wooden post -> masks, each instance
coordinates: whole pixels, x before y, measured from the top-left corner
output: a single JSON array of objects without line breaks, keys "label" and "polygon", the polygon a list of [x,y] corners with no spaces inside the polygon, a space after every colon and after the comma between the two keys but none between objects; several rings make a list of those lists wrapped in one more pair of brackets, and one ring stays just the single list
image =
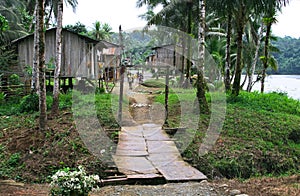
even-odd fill
[{"label": "wooden post", "polygon": [[165,92],[165,124],[168,124],[168,104],[169,88],[169,66],[167,66],[166,71],[166,77]]},{"label": "wooden post", "polygon": [[119,102],[118,120],[118,122],[119,122],[121,126],[122,124],[122,110],[123,94],[124,82],[124,78],[125,68],[122,62],[123,45],[122,31],[121,26],[120,24],[119,29],[119,33],[120,45],[121,49],[120,54],[120,85]]},{"label": "wooden post", "polygon": [[73,89],[73,78],[71,77],[67,78],[69,79],[69,85],[70,89]]}]

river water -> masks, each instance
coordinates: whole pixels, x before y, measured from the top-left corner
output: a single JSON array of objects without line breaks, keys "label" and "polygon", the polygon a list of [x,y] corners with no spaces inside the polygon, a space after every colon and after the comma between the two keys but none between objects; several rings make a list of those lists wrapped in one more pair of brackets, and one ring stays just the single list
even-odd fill
[{"label": "river water", "polygon": [[[265,92],[271,92],[275,91],[278,92],[282,92],[287,93],[289,97],[300,100],[300,75],[268,75],[265,82]],[[256,90],[259,91],[260,91],[261,83],[259,82],[257,82],[253,87],[252,91]],[[247,85],[248,84],[245,84],[245,88]],[[256,79],[256,76],[253,78]]]}]

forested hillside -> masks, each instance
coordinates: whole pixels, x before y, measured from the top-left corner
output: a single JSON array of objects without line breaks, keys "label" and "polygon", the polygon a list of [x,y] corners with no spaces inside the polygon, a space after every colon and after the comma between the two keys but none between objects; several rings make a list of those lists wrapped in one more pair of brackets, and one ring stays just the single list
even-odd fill
[{"label": "forested hillside", "polygon": [[273,43],[280,51],[279,53],[274,53],[274,56],[278,62],[278,68],[279,66],[277,73],[282,74],[300,74],[300,38],[298,39],[287,36],[287,37],[282,38],[278,38],[278,40]]}]

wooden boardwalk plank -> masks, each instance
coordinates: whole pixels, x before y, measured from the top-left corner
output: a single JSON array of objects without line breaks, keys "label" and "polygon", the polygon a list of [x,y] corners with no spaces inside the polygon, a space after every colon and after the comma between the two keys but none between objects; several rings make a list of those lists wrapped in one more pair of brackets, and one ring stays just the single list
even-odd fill
[{"label": "wooden boardwalk plank", "polygon": [[140,179],[155,178],[163,176],[168,181],[178,181],[199,180],[208,179],[202,173],[182,160],[181,155],[176,146],[173,140],[168,137],[164,130],[158,125],[149,123],[137,126],[127,127],[122,127],[121,132],[119,135],[119,142],[117,148],[116,155],[114,156],[114,160],[120,172],[124,173],[128,179]]},{"label": "wooden boardwalk plank", "polygon": [[151,155],[152,154],[172,153],[178,154],[179,152],[174,142],[172,141],[147,141],[148,151]]},{"label": "wooden boardwalk plank", "polygon": [[134,140],[134,139],[132,140],[128,140],[130,141],[124,140],[120,140],[118,145],[117,148],[118,149],[123,150],[127,150],[131,151],[129,150],[138,151],[145,151],[147,150],[146,145],[146,141],[143,139],[138,139]]},{"label": "wooden boardwalk plank", "polygon": [[141,157],[123,156],[113,156],[114,160],[120,172],[121,172],[127,175],[132,175],[153,174],[159,174],[158,170],[145,158],[147,157]]},{"label": "wooden boardwalk plank", "polygon": [[145,128],[143,131],[144,138],[147,140],[158,141],[167,141],[172,140],[165,131],[162,130],[161,127],[157,127],[156,129],[156,127],[152,129],[150,128]]},{"label": "wooden boardwalk plank", "polygon": [[199,171],[187,163],[183,161],[175,161],[173,162],[169,162],[169,164],[165,165],[158,165],[157,168],[162,175],[164,176],[167,181],[177,181],[196,180],[204,180],[208,178]]},{"label": "wooden boardwalk plank", "polygon": [[146,151],[133,151],[123,150],[117,149],[116,151],[116,155],[119,156],[124,156],[133,157],[148,156],[148,152]]}]

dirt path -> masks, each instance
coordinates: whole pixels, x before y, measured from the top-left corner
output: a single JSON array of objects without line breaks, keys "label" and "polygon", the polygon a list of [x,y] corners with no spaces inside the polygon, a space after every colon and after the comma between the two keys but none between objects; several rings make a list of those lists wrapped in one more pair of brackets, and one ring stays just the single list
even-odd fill
[{"label": "dirt path", "polygon": [[114,160],[120,172],[125,174],[127,178],[140,179],[146,179],[165,178],[168,182],[173,181],[203,180],[207,178],[202,173],[184,161],[174,142],[165,132],[162,128],[164,121],[164,109],[163,105],[153,104],[151,100],[152,93],[152,89],[148,89],[144,87],[140,87],[131,92],[130,93],[129,101],[130,107],[130,113],[131,113],[134,126],[123,126],[119,135],[119,140],[116,153]]},{"label": "dirt path", "polygon": [[133,125],[141,125],[147,123],[151,123],[161,125],[163,125],[165,120],[165,110],[163,105],[158,103],[153,103],[152,99],[153,99],[154,95],[152,93],[156,91],[158,89],[154,88],[149,88],[141,86],[137,86],[133,91],[128,90],[126,94],[129,101],[129,107],[127,108],[123,108],[123,120],[122,125],[128,126],[128,125],[132,126]]},{"label": "dirt path", "polygon": [[[129,185],[107,186],[101,188],[97,191],[93,191],[89,196],[119,196],[158,195],[187,195],[194,196],[210,195],[212,196],[217,195],[228,196],[231,190],[238,190],[251,196],[298,196],[300,191],[300,175],[292,175],[294,176],[275,178],[267,177],[250,179],[243,182],[239,180],[228,180],[226,179],[208,182],[205,181],[201,183],[192,182],[190,183],[174,183],[162,185]],[[13,183],[4,185],[0,179],[0,196],[48,196],[49,194],[50,188],[48,184],[15,184]]]}]

